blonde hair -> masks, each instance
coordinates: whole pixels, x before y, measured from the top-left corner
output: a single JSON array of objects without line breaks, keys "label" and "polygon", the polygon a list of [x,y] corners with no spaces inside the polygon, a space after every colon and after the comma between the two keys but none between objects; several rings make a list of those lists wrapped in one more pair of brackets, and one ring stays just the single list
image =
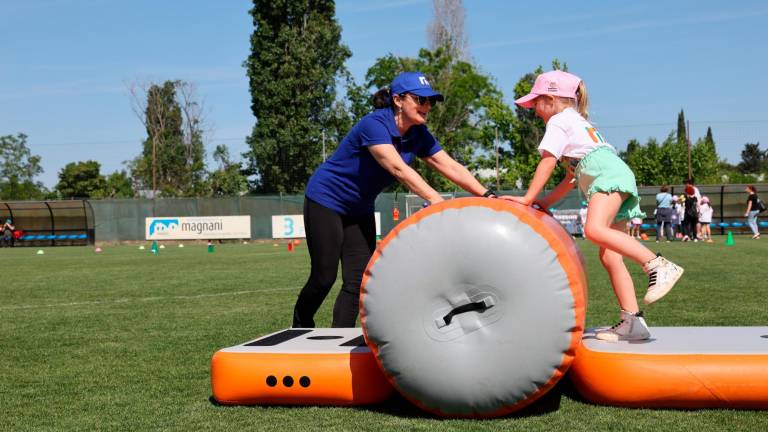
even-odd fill
[{"label": "blonde hair", "polygon": [[588,97],[586,87],[583,81],[580,81],[576,91],[576,98],[560,97],[553,97],[562,103],[573,108],[587,121],[589,115],[588,106]]},{"label": "blonde hair", "polygon": [[588,119],[589,114],[588,107],[589,103],[586,86],[583,80],[579,83],[576,93],[576,108],[579,113],[584,119]]}]

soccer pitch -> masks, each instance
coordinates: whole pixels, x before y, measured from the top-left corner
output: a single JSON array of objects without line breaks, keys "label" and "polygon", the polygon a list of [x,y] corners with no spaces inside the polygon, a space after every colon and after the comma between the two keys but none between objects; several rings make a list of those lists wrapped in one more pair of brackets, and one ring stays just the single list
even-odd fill
[{"label": "soccer pitch", "polygon": [[[725,410],[646,410],[595,406],[581,400],[564,380],[556,407],[558,394],[516,416],[490,420],[443,420],[430,417],[397,396],[383,405],[354,408],[322,407],[223,407],[210,402],[210,359],[215,351],[290,326],[293,303],[309,272],[309,260],[305,244],[288,253],[285,243],[217,244],[215,253],[207,253],[205,244],[163,248],[158,256],[134,246],[107,247],[98,255],[89,247],[45,248],[45,255],[36,255],[37,248],[0,249],[3,270],[0,300],[0,430],[386,430],[652,430],[675,431],[704,430],[768,430],[768,412]],[[645,309],[649,326],[768,326],[768,239],[754,241],[737,235],[735,246],[727,247],[721,235],[713,243],[646,243],[687,269],[681,281],[665,299]],[[596,248],[588,241],[576,240],[586,259],[589,282],[588,326],[614,324],[619,311],[605,272],[599,264]],[[317,315],[318,326],[329,326],[331,311],[340,280]],[[629,264],[640,298],[647,282],[639,266]]]}]

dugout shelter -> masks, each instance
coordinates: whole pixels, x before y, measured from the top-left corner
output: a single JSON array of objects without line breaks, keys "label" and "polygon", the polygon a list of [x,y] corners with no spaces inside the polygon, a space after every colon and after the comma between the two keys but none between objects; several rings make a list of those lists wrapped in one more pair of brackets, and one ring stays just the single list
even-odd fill
[{"label": "dugout shelter", "polygon": [[0,221],[11,219],[16,230],[14,237],[14,246],[54,246],[93,245],[95,240],[94,212],[88,200],[67,200],[65,201],[8,201],[0,202]]}]

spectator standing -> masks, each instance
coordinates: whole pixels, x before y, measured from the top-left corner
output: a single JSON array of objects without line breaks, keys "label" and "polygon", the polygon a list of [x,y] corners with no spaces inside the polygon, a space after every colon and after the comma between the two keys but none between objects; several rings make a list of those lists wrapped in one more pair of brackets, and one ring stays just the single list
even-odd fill
[{"label": "spectator standing", "polygon": [[0,247],[12,247],[14,242],[13,239],[13,235],[15,228],[13,224],[11,219],[7,219],[2,227],[2,240],[0,243]]},{"label": "spectator standing", "polygon": [[695,196],[695,187],[688,185],[686,188],[684,202],[684,217],[683,221],[684,241],[689,240],[696,242],[698,241],[697,234],[698,215],[699,207],[698,203],[699,199]]},{"label": "spectator standing", "polygon": [[[685,180],[685,187],[688,188],[689,186],[693,188],[694,193],[692,194],[696,197],[697,207],[701,202],[702,196],[699,189],[695,186],[693,178],[689,178]],[[697,222],[695,229],[697,234],[697,237],[701,237],[701,224]]]},{"label": "spectator standing", "polygon": [[668,192],[669,188],[666,184],[660,188],[660,192],[656,196],[656,211],[655,215],[656,219],[656,242],[659,242],[662,232],[665,237],[667,242],[671,241],[674,237],[672,226],[673,219],[672,216],[674,211],[673,206],[673,196]]},{"label": "spectator standing", "polygon": [[756,188],[751,185],[744,189],[748,193],[747,204],[745,215],[747,218],[747,222],[753,234],[752,239],[759,239],[760,236],[757,219],[758,214],[766,209],[765,204],[761,201],[756,192]]}]

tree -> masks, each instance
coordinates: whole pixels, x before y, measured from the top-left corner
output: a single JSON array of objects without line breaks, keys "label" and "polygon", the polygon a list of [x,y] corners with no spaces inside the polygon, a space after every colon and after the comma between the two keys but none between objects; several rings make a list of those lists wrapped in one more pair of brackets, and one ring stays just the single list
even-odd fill
[{"label": "tree", "polygon": [[341,43],[341,28],[335,18],[335,6],[333,0],[253,0],[254,7],[250,10],[255,28],[251,38],[251,54],[244,63],[249,79],[252,105],[251,109],[257,121],[247,141],[251,150],[244,155],[248,160],[248,173],[255,176],[254,187],[261,192],[297,192],[303,189],[309,177],[321,160],[322,133],[325,129],[328,139],[335,139],[342,133],[333,127],[340,122],[336,117],[339,112],[334,103],[336,99],[335,83],[342,75],[344,61],[351,56],[350,50]]},{"label": "tree", "polygon": [[686,121],[682,108],[678,115],[677,124],[677,129],[676,138],[679,143],[687,143],[687,132]]},{"label": "tree", "polygon": [[116,171],[105,178],[105,187],[102,194],[95,198],[130,198],[134,197],[134,191],[132,181],[125,170]]},{"label": "tree", "polygon": [[439,48],[443,48],[447,53],[451,57],[458,60],[465,60],[467,55],[467,39],[464,28],[465,11],[461,0],[433,0],[433,6],[434,18],[427,29],[427,35],[429,43],[429,49],[434,52]]},{"label": "tree", "polygon": [[739,172],[746,174],[756,174],[761,172],[765,168],[768,163],[768,150],[762,151],[759,143],[746,143],[741,153],[741,162],[737,165]]},{"label": "tree", "polygon": [[27,135],[20,133],[15,136],[11,135],[0,136],[0,199],[7,200],[19,200],[42,199],[47,192],[42,183],[34,181],[36,177],[44,171],[40,165],[41,157],[37,155],[33,155],[27,145]]},{"label": "tree", "polygon": [[[678,139],[680,133],[685,134],[684,130],[676,132],[672,130],[660,145],[655,138],[650,138],[646,145],[640,145],[638,141],[634,139],[630,141],[624,154],[625,160],[634,173],[638,185],[680,184],[688,177],[687,142]],[[713,183],[722,181],[720,170],[721,162],[717,154],[711,128],[708,128],[707,135],[703,138],[698,139],[691,149],[691,158],[692,176],[700,183]]]},{"label": "tree", "polygon": [[693,176],[697,183],[717,183],[722,181],[718,172],[718,167],[720,163],[711,129],[711,127],[708,127],[706,136],[703,139],[699,138],[693,146],[691,152],[691,161]]},{"label": "tree", "polygon": [[197,196],[204,190],[205,158],[203,137],[204,133],[204,121],[202,104],[198,102],[194,85],[186,82],[178,81],[166,81],[162,84],[154,83],[133,84],[129,88],[132,98],[134,112],[145,126],[148,137],[143,143],[143,151],[131,164],[132,175],[141,188],[146,189],[168,196]]},{"label": "tree", "polygon": [[637,184],[642,185],[651,185],[664,184],[663,180],[665,168],[661,163],[662,155],[662,149],[655,138],[650,138],[646,145],[640,145],[636,140],[632,140],[636,143],[632,152],[627,152],[627,163],[634,173]]},{"label": "tree", "polygon": [[238,196],[248,191],[248,184],[247,179],[242,173],[241,164],[230,159],[229,149],[224,145],[218,145],[213,154],[214,159],[219,163],[219,169],[211,173],[209,177],[209,183],[212,195],[217,196]]},{"label": "tree", "polygon": [[55,188],[62,198],[91,198],[105,196],[106,181],[100,173],[100,164],[92,159],[84,162],[75,162],[69,163],[58,173],[59,181]]}]

